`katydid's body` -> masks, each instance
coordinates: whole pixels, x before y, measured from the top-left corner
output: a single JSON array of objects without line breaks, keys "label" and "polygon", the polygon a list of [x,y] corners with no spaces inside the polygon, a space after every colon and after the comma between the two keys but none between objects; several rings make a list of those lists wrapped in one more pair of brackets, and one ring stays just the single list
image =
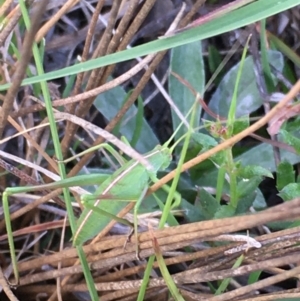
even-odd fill
[{"label": "katydid's body", "polygon": [[[170,163],[172,150],[165,146],[158,146],[152,151],[144,155],[144,158],[150,163],[152,167],[151,171],[147,170],[141,163],[133,159],[128,162],[110,176],[104,175],[97,175],[79,176],[59,181],[53,183],[36,186],[14,187],[7,188],[3,193],[3,206],[13,268],[17,283],[19,278],[12,231],[8,201],[8,197],[16,193],[31,191],[39,191],[45,189],[52,189],[64,187],[69,187],[94,183],[98,183],[102,180],[104,180],[94,194],[90,195],[83,195],[82,200],[86,207],[83,211],[77,223],[77,230],[73,238],[73,244],[80,247],[84,242],[98,234],[112,219],[118,220],[123,223],[124,219],[118,219],[116,216],[125,206],[124,202],[137,202],[134,211],[134,223],[135,235],[137,235],[137,211],[139,204],[147,190],[150,180],[155,181],[157,172],[168,167]],[[179,196],[173,206],[179,205],[180,199]]]},{"label": "katydid's body", "polygon": [[[21,187],[9,187],[3,193],[3,206],[13,268],[16,279],[18,283],[19,278],[10,218],[8,199],[9,196],[17,193],[47,189],[54,189],[60,187],[69,187],[94,183],[98,183],[103,180],[99,187],[94,194],[88,195],[82,195],[82,201],[85,207],[77,222],[77,229],[73,237],[73,244],[77,247],[79,255],[85,271],[88,269],[84,254],[81,247],[87,240],[95,236],[105,228],[112,219],[133,226],[129,222],[115,216],[127,205],[123,202],[136,202],[134,209],[134,231],[137,239],[137,212],[140,204],[148,188],[149,182],[157,180],[156,175],[158,171],[167,168],[171,161],[174,144],[171,149],[167,147],[172,138],[162,146],[158,146],[152,151],[147,153],[143,157],[151,166],[151,171],[140,162],[133,159],[128,162],[110,176],[106,175],[99,175],[79,176],[44,185]],[[180,204],[181,198],[179,194],[175,193],[174,198],[174,202],[168,206],[169,210],[174,207]],[[168,191],[168,187],[165,185],[161,187]],[[137,244],[137,256],[138,254],[138,242]]]},{"label": "katydid's body", "polygon": [[[151,178],[153,180],[156,176],[158,170],[164,169],[169,166],[171,159],[171,150],[164,146],[158,146],[152,151],[144,155],[144,157],[152,166],[151,172],[138,162],[134,160],[129,161],[102,183],[93,195],[83,195],[82,200],[84,204],[93,203],[94,206],[113,215],[117,215],[127,204],[123,202],[137,202],[143,197],[143,193],[148,186]],[[77,223],[78,227],[73,239],[74,245],[80,245],[89,239],[97,235],[111,221],[111,217],[103,215],[101,216],[93,210],[85,207]]]}]

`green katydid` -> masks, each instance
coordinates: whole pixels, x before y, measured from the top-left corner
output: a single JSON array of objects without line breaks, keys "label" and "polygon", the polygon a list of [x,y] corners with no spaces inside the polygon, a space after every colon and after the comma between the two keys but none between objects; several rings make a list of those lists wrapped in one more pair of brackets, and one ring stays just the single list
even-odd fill
[{"label": "green katydid", "polygon": [[[115,219],[120,222],[132,225],[124,220],[115,216],[125,207],[124,202],[136,202],[134,210],[134,230],[137,238],[137,214],[138,208],[147,190],[150,181],[157,181],[156,175],[158,171],[167,168],[171,161],[171,155],[175,145],[171,148],[168,148],[168,144],[176,133],[174,133],[170,140],[162,146],[158,146],[152,151],[144,155],[141,160],[132,159],[106,179],[92,195],[83,195],[81,198],[86,207],[83,211],[77,223],[78,228],[73,238],[73,245],[79,246],[97,234],[108,224],[111,219]],[[8,197],[16,193],[49,189],[65,186],[71,187],[79,184],[83,185],[90,184],[88,177],[84,181],[81,175],[80,180],[76,177],[45,185],[7,188],[3,193],[3,205],[6,225],[13,267],[16,280],[19,279],[16,259],[9,212]],[[56,114],[58,118],[68,119],[76,123],[80,124],[80,118],[74,118],[71,114],[64,113],[62,114]],[[180,195],[176,194],[172,207],[180,205]],[[97,183],[97,176],[93,175],[93,181]],[[93,205],[89,204],[92,200],[96,201]],[[168,190],[168,186],[164,186],[164,189]],[[103,216],[100,219],[98,212]],[[150,170],[146,167],[150,165]],[[145,161],[147,166],[144,165]]]},{"label": "green katydid", "polygon": [[[82,200],[86,208],[84,210],[78,221],[78,227],[73,239],[74,245],[80,245],[90,238],[94,236],[102,230],[108,223],[111,218],[107,217],[99,218],[98,212],[103,214],[102,210],[114,215],[118,214],[123,208],[125,204],[119,201],[132,202],[138,202],[134,208],[134,231],[137,236],[137,212],[139,205],[143,198],[147,190],[150,181],[156,181],[156,173],[168,167],[171,161],[171,150],[165,146],[157,146],[154,150],[148,153],[144,156],[152,166],[153,170],[148,171],[138,162],[134,160],[131,160],[124,165],[109,178],[100,185],[93,195],[86,195],[82,196]],[[173,205],[177,207],[180,203],[179,194]],[[116,202],[106,199],[106,195],[114,197]],[[91,206],[89,201],[95,201],[95,203]]]},{"label": "green katydid", "polygon": [[[105,181],[100,186],[92,195],[83,195],[81,199],[85,207],[77,223],[78,227],[73,239],[73,245],[81,245],[86,241],[96,235],[108,224],[112,218],[122,223],[129,225],[130,223],[123,219],[115,217],[125,206],[124,202],[136,202],[134,209],[134,231],[137,236],[137,211],[147,189],[150,180],[154,182],[157,180],[156,175],[158,171],[167,168],[171,162],[173,149],[167,147],[175,134],[162,146],[158,146],[153,150],[144,155],[144,159],[152,166],[151,170],[147,170],[141,163],[133,159],[126,163]],[[82,126],[80,119],[73,115],[56,113],[57,118],[65,118]],[[180,196],[176,195],[173,207],[180,205]],[[164,190],[168,190],[168,186],[164,186]],[[93,205],[90,204],[91,201],[95,201]],[[99,214],[103,215],[100,220]],[[116,201],[112,205],[112,200]],[[95,147],[99,148],[100,146]],[[88,150],[89,151],[95,148]],[[86,153],[87,151],[82,152]]]},{"label": "green katydid", "polygon": [[[147,190],[148,186],[150,180],[155,182],[157,172],[168,167],[172,158],[171,156],[174,146],[171,150],[168,145],[176,133],[171,137],[163,146],[157,146],[154,150],[149,152],[143,156],[144,161],[149,162],[151,169],[146,169],[141,160],[139,161],[133,159],[125,164],[110,177],[100,185],[93,195],[83,195],[81,199],[86,207],[79,218],[77,230],[73,238],[73,243],[75,246],[80,245],[100,232],[109,222],[113,218],[120,222],[128,224],[125,220],[115,217],[125,206],[124,202],[136,202],[134,209],[134,231],[137,236],[137,210]],[[65,113],[56,112],[55,117],[62,119],[66,119],[84,127],[90,126],[94,126],[75,116]],[[175,201],[173,207],[180,205],[180,196],[176,195]],[[164,190],[168,190],[168,186],[164,186]],[[88,204],[92,201],[96,202],[92,205]],[[103,217],[99,220],[99,214]]]}]

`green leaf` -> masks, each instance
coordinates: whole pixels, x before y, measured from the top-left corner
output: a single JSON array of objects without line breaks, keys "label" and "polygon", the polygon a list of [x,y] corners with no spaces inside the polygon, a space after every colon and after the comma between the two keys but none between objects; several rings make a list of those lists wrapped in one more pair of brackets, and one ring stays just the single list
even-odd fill
[{"label": "green leaf", "polygon": [[273,178],[273,174],[268,170],[260,166],[256,165],[248,165],[244,167],[240,167],[239,171],[238,172],[238,176],[239,176],[246,179],[250,179],[253,177],[257,176],[264,177],[268,177]]},{"label": "green leaf", "polygon": [[[254,71],[255,70],[252,56],[248,56],[245,60],[238,88],[237,95],[238,102],[236,109],[236,118],[247,115],[256,110],[263,104],[263,100],[260,96],[260,93],[257,87]],[[229,71],[223,78],[220,84],[210,100],[209,107],[215,114],[224,117],[228,116],[229,109],[231,104],[234,89],[240,65],[239,63],[229,70]],[[284,66],[284,62],[282,54],[280,52],[269,50],[268,55],[269,63],[277,69],[277,70],[282,71]],[[204,119],[212,120],[208,114],[204,114]]]},{"label": "green leaf", "polygon": [[256,271],[251,273],[250,272],[248,279],[248,284],[252,284],[256,283],[259,279],[262,272],[260,271]]},{"label": "green leaf", "polygon": [[[255,165],[259,164],[261,167],[265,168],[271,172],[275,172],[277,170],[277,166],[275,165],[272,146],[265,143],[259,145],[250,149],[250,150],[245,152],[241,155],[235,158],[235,161],[240,161],[243,166],[251,165]],[[194,184],[199,186],[199,187],[203,186],[216,187],[217,177],[217,170],[216,168],[204,173],[199,173],[197,177],[194,178]],[[282,160],[286,160],[292,164],[296,164],[300,162],[300,156],[285,150],[281,150],[280,155]]]},{"label": "green leaf", "polygon": [[[169,76],[169,93],[176,106],[184,117],[186,116],[188,112],[195,102],[195,97],[188,87],[187,87],[171,74],[173,72],[189,83],[202,96],[204,92],[205,76],[204,62],[203,62],[201,42],[197,41],[192,43],[177,47],[171,50],[171,72]],[[197,119],[196,117],[192,125],[193,128],[198,127],[199,125],[201,110],[199,102],[195,107]],[[174,132],[180,124],[181,120],[173,109],[171,110],[173,125]],[[182,127],[176,135],[177,139],[186,133],[186,128]]]},{"label": "green leaf", "polygon": [[237,188],[238,194],[238,198],[241,199],[245,197],[254,191],[255,191],[258,186],[262,180],[262,177],[258,176],[255,176],[251,178],[246,180],[242,180],[238,183]]},{"label": "green leaf", "polygon": [[281,230],[291,228],[295,226],[300,226],[296,224],[298,222],[284,221],[279,221],[277,222],[273,222],[267,223],[267,225],[270,229],[278,231],[279,230]]},{"label": "green leaf", "polygon": [[232,130],[231,126],[232,126],[236,118],[237,110],[237,103],[238,99],[239,89],[241,85],[241,80],[243,77],[243,73],[247,51],[249,43],[249,38],[248,38],[245,45],[243,50],[242,55],[236,75],[235,83],[234,84],[234,88],[232,92],[232,97],[231,101],[227,118],[228,134],[227,132],[228,137],[232,137]]},{"label": "green leaf", "polygon": [[216,212],[220,207],[220,205],[218,201],[210,194],[204,189],[201,189],[199,192],[199,200],[200,198],[199,207],[202,215],[203,214],[204,215],[206,219],[212,219],[214,216]]},{"label": "green leaf", "polygon": [[236,216],[238,214],[242,214],[248,212],[250,207],[252,206],[256,196],[256,191],[254,190],[247,195],[240,199],[239,199],[237,208],[235,212]]},{"label": "green leaf", "polygon": [[266,203],[264,195],[263,195],[259,189],[257,189],[256,192],[255,201],[254,199],[253,205],[254,209],[259,210],[265,209],[267,207],[267,203]]},{"label": "green leaf", "polygon": [[137,102],[137,106],[136,123],[135,130],[134,130],[132,139],[130,145],[133,147],[135,147],[138,142],[141,138],[141,134],[144,122],[145,122],[144,115],[144,104],[142,99],[141,96],[139,96]]},{"label": "green leaf", "polygon": [[214,216],[215,219],[230,217],[234,216],[235,214],[235,208],[230,205],[222,205],[217,211]]},{"label": "green leaf", "polygon": [[277,188],[279,191],[289,184],[295,182],[295,172],[292,165],[288,162],[286,161],[282,161],[278,166],[277,171],[276,184]]},{"label": "green leaf", "polygon": [[[210,45],[208,49],[208,62],[209,70],[211,74],[214,74],[217,69],[221,64],[222,62],[222,58],[219,52],[215,46],[211,45]],[[214,81],[215,85],[217,86],[221,80],[222,76],[223,78],[224,69],[222,69],[222,70],[217,76]]]},{"label": "green leaf", "polygon": [[294,147],[298,154],[300,154],[300,139],[296,137],[287,131],[283,129],[281,129],[280,132],[281,136],[283,139],[283,141],[293,147]]},{"label": "green leaf", "polygon": [[218,143],[214,138],[209,135],[208,135],[201,133],[195,132],[193,133],[192,134],[192,140],[194,140],[198,144],[202,146],[202,147],[201,151],[205,151],[209,149],[210,149],[218,144]]},{"label": "green leaf", "polygon": [[292,132],[299,131],[300,125],[300,118],[299,116],[295,116],[297,117],[294,117],[294,119],[288,121],[290,122],[286,123],[284,129],[289,132]]},{"label": "green leaf", "polygon": [[[197,143],[198,146],[200,146],[200,152],[198,153],[203,153],[208,150],[212,148],[218,144],[218,143],[214,138],[209,135],[208,135],[201,133],[197,132],[199,133],[193,133],[192,136],[192,140]],[[222,151],[219,152],[209,158],[211,161],[217,163],[218,165],[222,165],[224,163],[225,159],[224,152]]]},{"label": "green leaf", "polygon": [[[264,143],[263,143],[258,146],[252,148],[248,151],[237,157],[236,160],[240,160],[242,165],[246,166],[247,165],[251,165],[251,164],[255,165],[259,164],[262,167],[267,169],[271,172],[275,172],[277,170],[277,166],[275,165],[273,153],[273,149],[271,145]],[[286,160],[293,164],[300,162],[300,156],[298,155],[285,150],[281,150],[280,152],[281,158],[282,160]]]},{"label": "green leaf", "polygon": [[289,184],[282,189],[278,195],[285,201],[287,201],[291,200],[300,196],[300,184],[298,183],[293,183]]},{"label": "green leaf", "polygon": [[233,125],[233,130],[232,135],[235,135],[241,132],[247,128],[249,127],[249,116],[243,116],[245,117],[235,120],[235,121]]},{"label": "green leaf", "polygon": [[184,199],[183,198],[180,205],[180,209],[184,210],[183,211],[183,214],[187,221],[190,222],[197,222],[206,219],[199,208],[201,206],[197,206],[197,204],[193,205],[188,202]]},{"label": "green leaf", "polygon": [[[151,128],[147,122],[144,118],[138,122],[137,123],[137,118],[141,118],[137,116],[138,111],[136,107],[132,106],[127,112],[123,118],[121,122],[120,133],[125,136],[128,141],[131,141],[134,135],[133,131],[138,123],[140,128],[140,136],[136,145],[136,149],[141,153],[145,153],[153,149],[159,142],[156,136]],[[110,121],[118,113],[121,108],[126,97],[126,93],[122,87],[117,87],[99,95],[95,100],[94,105],[101,114]]]}]

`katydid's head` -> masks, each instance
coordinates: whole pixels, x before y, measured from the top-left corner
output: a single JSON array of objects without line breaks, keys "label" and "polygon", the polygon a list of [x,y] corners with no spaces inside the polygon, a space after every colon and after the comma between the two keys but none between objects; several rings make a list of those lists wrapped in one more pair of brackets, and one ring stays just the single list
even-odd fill
[{"label": "katydid's head", "polygon": [[[183,125],[183,121],[174,132],[167,142],[162,145],[158,145],[155,149],[146,156],[145,157],[150,163],[153,167],[153,171],[156,172],[159,170],[165,169],[170,165],[172,158],[172,154],[175,148],[188,134],[191,130],[191,124],[188,124],[188,132],[185,134],[180,138],[171,146],[170,146],[172,143],[181,126]],[[191,112],[195,112],[195,110],[193,110],[194,106],[193,105],[188,114]],[[194,117],[192,117],[192,120],[194,120]]]},{"label": "katydid's head", "polygon": [[161,169],[165,169],[170,165],[172,158],[172,150],[166,146],[164,145],[162,146],[160,146],[160,150],[162,157],[162,162]]},{"label": "katydid's head", "polygon": [[163,145],[159,145],[155,147],[154,150],[147,154],[145,157],[153,167],[153,170],[151,170],[155,173],[157,173],[158,170],[164,169],[168,167],[171,161],[172,157],[171,153],[169,148]]}]

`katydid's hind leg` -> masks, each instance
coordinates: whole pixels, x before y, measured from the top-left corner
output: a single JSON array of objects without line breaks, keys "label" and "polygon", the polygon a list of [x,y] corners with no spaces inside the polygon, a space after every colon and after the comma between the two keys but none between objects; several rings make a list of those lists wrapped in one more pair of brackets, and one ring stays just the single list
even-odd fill
[{"label": "katydid's hind leg", "polygon": [[[136,256],[137,260],[141,261],[141,259],[139,255],[139,249],[138,232],[138,210],[144,198],[148,189],[148,187],[145,187],[136,203],[134,207],[134,227],[133,229],[135,237],[136,243]],[[132,235],[132,233],[133,235],[132,230],[128,237],[130,240],[130,238]]]},{"label": "katydid's hind leg", "polygon": [[[173,202],[171,206],[171,209],[178,207],[181,203],[181,195],[176,191],[175,191],[173,199]],[[161,188],[168,194],[169,194],[171,189],[170,188],[168,185],[163,185]],[[152,179],[153,183],[156,183],[158,180],[159,182],[159,179],[155,177],[151,177],[151,181]]]},{"label": "katydid's hind leg", "polygon": [[134,224],[132,224],[132,227],[129,234],[128,234],[124,244],[123,247],[124,251],[125,250],[127,245],[130,241],[132,236],[134,233]]},{"label": "katydid's hind leg", "polygon": [[91,147],[88,149],[67,159],[61,161],[57,160],[56,161],[60,163],[67,163],[75,159],[84,155],[102,148],[109,152],[112,156],[114,156],[121,166],[122,165],[126,163],[126,162],[120,155],[116,150],[107,143],[104,143]]},{"label": "katydid's hind leg", "polygon": [[[181,199],[182,199],[180,194],[176,191],[175,191],[173,199],[173,202],[171,206],[171,209],[173,209],[177,207],[181,204]],[[170,193],[170,187],[167,185],[163,185],[162,188],[164,190],[168,193]]]}]

